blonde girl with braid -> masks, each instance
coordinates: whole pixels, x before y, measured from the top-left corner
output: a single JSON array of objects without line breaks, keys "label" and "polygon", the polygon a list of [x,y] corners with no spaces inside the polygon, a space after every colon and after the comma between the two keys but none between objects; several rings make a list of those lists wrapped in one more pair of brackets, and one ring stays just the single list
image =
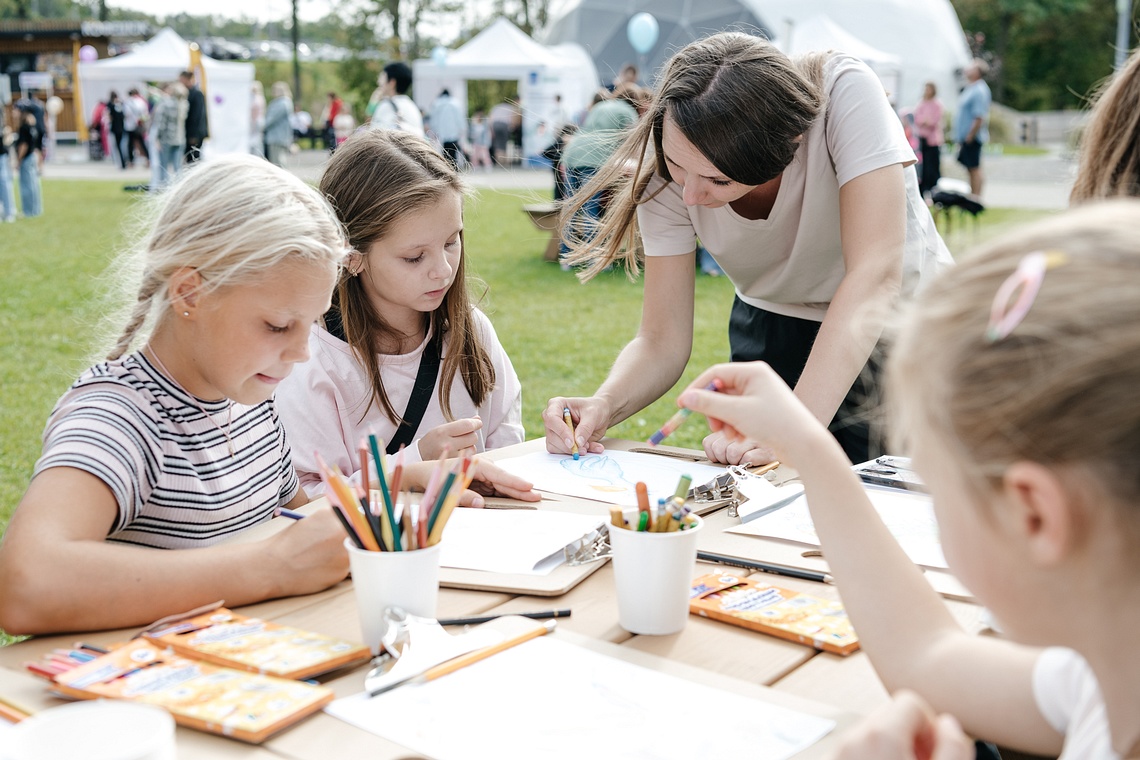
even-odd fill
[{"label": "blonde girl with braid", "polygon": [[[301,507],[307,500],[292,465],[290,448],[273,399],[274,391],[295,365],[308,359],[308,328],[326,311],[347,248],[343,230],[331,208],[315,189],[266,161],[248,156],[231,156],[195,166],[158,199],[154,222],[129,257],[141,274],[132,312],[105,360],[86,371],[59,400],[43,433],[43,452],[0,546],[0,627],[12,634],[132,627],[220,599],[234,605],[319,591],[342,580],[348,572],[343,530],[328,507],[264,540],[239,544],[223,541],[271,518],[278,507]],[[412,485],[426,482],[429,466],[408,469]],[[503,490],[528,491],[529,485],[508,477]],[[479,476],[495,482],[495,469],[482,467]]]}]

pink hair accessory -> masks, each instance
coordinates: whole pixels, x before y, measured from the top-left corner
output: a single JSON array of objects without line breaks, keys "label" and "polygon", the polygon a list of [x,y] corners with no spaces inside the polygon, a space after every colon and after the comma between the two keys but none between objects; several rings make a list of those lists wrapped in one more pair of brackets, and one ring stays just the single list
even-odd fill
[{"label": "pink hair accessory", "polygon": [[993,343],[1006,338],[1024,320],[1036,299],[1047,270],[1065,264],[1069,259],[1062,251],[1036,251],[1026,254],[1021,260],[1016,270],[1005,280],[996,293],[991,309],[990,319],[985,334],[986,342]]}]

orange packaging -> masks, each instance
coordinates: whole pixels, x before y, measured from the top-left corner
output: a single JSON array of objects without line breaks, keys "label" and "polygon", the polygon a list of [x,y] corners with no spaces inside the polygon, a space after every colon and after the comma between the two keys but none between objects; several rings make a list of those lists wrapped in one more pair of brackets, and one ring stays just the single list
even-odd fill
[{"label": "orange packaging", "polygon": [[713,574],[703,575],[693,581],[690,598],[690,613],[750,629],[840,655],[846,655],[859,649],[858,638],[841,603],[807,595],[759,581],[727,574]]},{"label": "orange packaging", "polygon": [[334,698],[331,689],[302,682],[219,667],[202,661],[187,659],[144,639],[137,639],[109,653],[54,676],[54,688],[65,695],[81,699],[123,699],[156,705],[167,709],[179,725],[258,744],[277,731],[320,709]]},{"label": "orange packaging", "polygon": [[223,607],[196,616],[173,622],[157,630],[150,630],[143,634],[161,647],[167,647],[184,656],[238,669],[281,677],[302,680],[346,666],[366,661],[371,657],[370,649],[362,645],[236,613]]}]

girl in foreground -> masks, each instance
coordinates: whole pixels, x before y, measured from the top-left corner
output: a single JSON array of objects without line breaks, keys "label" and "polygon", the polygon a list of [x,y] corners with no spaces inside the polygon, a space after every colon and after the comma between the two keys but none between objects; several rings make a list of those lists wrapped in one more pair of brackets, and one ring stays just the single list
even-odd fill
[{"label": "girl in foreground", "polygon": [[358,471],[358,442],[371,431],[386,442],[391,454],[404,442],[406,461],[417,462],[451,454],[475,453],[523,442],[520,382],[488,318],[470,302],[463,234],[464,185],[454,167],[423,138],[397,130],[370,130],[358,133],[338,148],[321,178],[320,190],[336,209],[353,248],[333,295],[331,311],[310,331],[309,350],[314,358],[283,384],[278,397],[302,485],[313,495],[322,489],[314,450],[348,474]]},{"label": "girl in foreground", "polygon": [[[1006,238],[936,280],[909,313],[887,366],[887,396],[893,421],[934,498],[944,551],[953,572],[997,618],[1004,638],[976,637],[963,632],[876,516],[840,447],[765,364],[720,365],[705,372],[681,395],[680,404],[708,415],[713,429],[762,440],[802,475],[821,543],[864,648],[889,691],[909,690],[849,738],[844,757],[909,758],[974,757],[964,733],[1016,750],[1065,758],[1140,757],[1140,664],[1125,633],[1140,625],[1140,408],[1134,401],[1140,375],[1140,248],[1135,232],[1140,202],[1118,201],[1075,210]],[[698,391],[715,377],[726,386],[721,394]]]},{"label": "girl in foreground", "polygon": [[[45,428],[43,453],[0,547],[0,626],[10,634],[110,628],[142,624],[219,599],[234,607],[270,598],[316,592],[343,580],[348,570],[343,531],[330,509],[323,509],[262,541],[228,544],[219,542],[271,518],[277,507],[296,507],[305,503],[271,395],[295,364],[307,360],[308,327],[326,311],[346,246],[341,227],[328,203],[301,180],[259,158],[236,156],[197,166],[161,197],[154,227],[141,239],[135,255],[143,272],[128,322],[105,361],[87,370],[58,402]],[[480,474],[507,493],[529,494],[529,484],[482,464]],[[424,485],[430,465],[407,468],[410,485]],[[470,492],[463,499],[469,504],[481,498]]]}]

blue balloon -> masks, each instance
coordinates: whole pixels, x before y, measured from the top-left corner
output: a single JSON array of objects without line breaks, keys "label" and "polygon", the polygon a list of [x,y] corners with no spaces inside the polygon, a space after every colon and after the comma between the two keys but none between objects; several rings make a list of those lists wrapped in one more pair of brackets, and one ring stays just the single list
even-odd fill
[{"label": "blue balloon", "polygon": [[655,17],[647,12],[640,12],[631,17],[627,26],[627,37],[634,50],[640,54],[647,54],[653,47],[657,40],[659,32],[659,26]]},{"label": "blue balloon", "polygon": [[446,63],[448,53],[448,49],[442,46],[436,46],[431,53],[431,60],[438,66],[443,67]]}]

